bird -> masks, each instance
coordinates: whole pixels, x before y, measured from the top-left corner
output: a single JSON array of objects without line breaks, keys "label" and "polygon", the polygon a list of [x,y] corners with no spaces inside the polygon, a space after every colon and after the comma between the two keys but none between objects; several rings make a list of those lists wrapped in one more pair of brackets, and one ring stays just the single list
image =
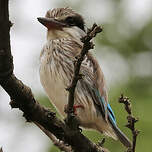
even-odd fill
[{"label": "bird", "polygon": [[[80,53],[83,47],[83,44],[81,40],[86,34],[86,25],[83,17],[72,9],[68,7],[63,8],[56,8],[48,10],[45,17],[37,17],[38,21],[47,28],[47,41],[43,47],[40,56],[40,68],[39,70],[41,83],[48,97],[51,102],[56,108],[63,118],[66,116],[65,111],[65,107],[68,103],[68,97],[69,93],[66,89],[71,83],[73,77],[74,71],[74,63],[77,57]],[[76,117],[83,128],[93,129],[107,136],[111,137],[116,140],[119,139],[122,144],[127,147],[131,147],[131,143],[126,135],[119,129],[117,125],[115,116],[110,105],[108,101],[108,97],[105,79],[103,73],[99,64],[97,60],[92,53],[88,52],[85,56],[80,68],[80,73],[84,75],[83,79],[80,79],[77,84],[74,95],[74,109]]]}]

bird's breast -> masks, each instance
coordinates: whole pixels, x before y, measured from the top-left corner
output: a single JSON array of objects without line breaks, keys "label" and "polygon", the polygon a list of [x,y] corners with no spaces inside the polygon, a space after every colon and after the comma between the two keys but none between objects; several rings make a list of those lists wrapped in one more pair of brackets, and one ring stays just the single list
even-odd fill
[{"label": "bird's breast", "polygon": [[44,50],[44,51],[40,58],[40,80],[49,98],[54,105],[63,116],[65,115],[64,110],[64,108],[68,101],[68,93],[66,90],[66,89],[70,83],[70,78],[71,80],[72,73],[70,73],[71,65],[66,63],[69,62],[67,58],[63,59],[62,60],[63,56],[57,52],[53,52],[52,50]]},{"label": "bird's breast", "polygon": [[[80,49],[82,48],[78,45],[69,41],[68,41],[63,45],[55,47],[51,44],[45,46],[41,54],[40,59],[40,79],[44,89],[48,96],[50,100],[51,101],[62,116],[66,116],[64,111],[65,107],[68,103],[68,93],[66,89],[71,83],[72,78],[73,76],[75,55],[74,55],[69,51],[77,51],[75,50]],[[87,127],[91,126],[91,125],[97,118],[96,110],[93,103],[91,95],[88,92],[81,81],[79,81],[76,88],[75,93],[75,103],[73,104],[79,105],[83,105],[84,108],[78,108],[77,110],[77,114],[78,118],[83,125],[83,126]],[[86,75],[83,81],[89,82],[90,78],[90,74],[89,76],[87,71],[85,74],[87,74]],[[83,64],[87,67],[87,60],[85,60]],[[87,68],[81,71],[82,73],[86,71],[87,69]]]}]

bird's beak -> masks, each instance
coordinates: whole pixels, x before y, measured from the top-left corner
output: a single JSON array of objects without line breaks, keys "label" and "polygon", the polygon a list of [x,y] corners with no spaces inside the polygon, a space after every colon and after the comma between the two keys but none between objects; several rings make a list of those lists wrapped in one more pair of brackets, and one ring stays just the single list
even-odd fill
[{"label": "bird's beak", "polygon": [[61,21],[56,20],[52,18],[38,17],[38,19],[37,17],[38,21],[46,27],[49,29],[47,30],[56,29],[61,29],[61,28],[66,26],[66,24],[61,22]]}]

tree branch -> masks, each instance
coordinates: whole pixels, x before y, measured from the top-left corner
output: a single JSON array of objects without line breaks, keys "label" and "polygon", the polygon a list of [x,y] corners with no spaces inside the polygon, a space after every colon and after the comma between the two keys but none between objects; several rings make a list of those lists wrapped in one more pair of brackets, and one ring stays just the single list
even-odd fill
[{"label": "tree branch", "polygon": [[66,89],[69,91],[68,103],[68,107],[67,110],[68,114],[73,113],[74,98],[74,94],[75,90],[78,80],[82,78],[82,75],[80,73],[80,69],[82,62],[83,61],[85,56],[91,48],[92,50],[94,46],[92,42],[90,42],[96,35],[97,34],[101,32],[102,30],[102,28],[101,27],[96,25],[95,23],[90,30],[89,28],[86,36],[82,38],[82,42],[84,43],[82,50],[80,54],[76,59],[77,59],[75,63],[74,69],[74,73],[73,77],[72,82],[69,88]]},{"label": "tree branch", "polygon": [[65,145],[63,141],[58,140],[52,133],[47,130],[42,126],[36,122],[34,122],[46,135],[50,138],[54,145],[58,147],[61,151],[68,152],[73,152],[71,146],[69,146]]},{"label": "tree branch", "polygon": [[135,118],[132,114],[131,104],[129,99],[128,97],[124,97],[123,95],[123,93],[119,99],[119,103],[123,103],[125,107],[126,112],[127,110],[128,116],[127,115],[128,124],[125,126],[130,129],[132,133],[132,147],[127,150],[127,152],[135,152],[136,143],[137,137],[139,133],[139,129],[138,131],[135,127],[135,123],[139,120]]},{"label": "tree branch", "polygon": [[0,149],[0,152],[3,152],[2,146]]},{"label": "tree branch", "polygon": [[74,131],[70,128],[63,122],[56,117],[55,113],[54,113],[43,107],[35,100],[30,88],[25,85],[19,80],[17,79],[13,73],[13,59],[11,54],[10,43],[10,37],[9,33],[11,25],[12,25],[9,20],[8,9],[8,0],[1,0],[0,3],[0,57],[0,84],[3,88],[8,94],[10,96],[11,100],[10,104],[12,108],[18,108],[23,112],[23,116],[25,117],[27,121],[31,121],[37,124],[42,127],[49,132],[51,132],[57,139],[61,140],[71,146],[74,151],[77,152],[100,152],[107,151],[102,148],[94,144],[79,131]]},{"label": "tree branch", "polygon": [[101,32],[102,30],[102,28],[101,27],[96,25],[95,23],[90,30],[89,28],[87,34],[85,37],[83,37],[81,41],[84,43],[83,46],[82,50],[79,56],[76,57],[76,60],[74,64],[74,73],[71,85],[67,89],[68,92],[69,90],[68,102],[67,111],[66,109],[67,114],[66,123],[70,126],[68,127],[72,127],[74,129],[78,129],[78,123],[74,116],[74,112],[73,108],[74,104],[74,95],[76,86],[79,79],[82,79],[83,75],[80,74],[80,68],[85,56],[88,52],[89,50],[94,48],[94,46],[92,42],[90,42],[96,35],[97,34]]}]

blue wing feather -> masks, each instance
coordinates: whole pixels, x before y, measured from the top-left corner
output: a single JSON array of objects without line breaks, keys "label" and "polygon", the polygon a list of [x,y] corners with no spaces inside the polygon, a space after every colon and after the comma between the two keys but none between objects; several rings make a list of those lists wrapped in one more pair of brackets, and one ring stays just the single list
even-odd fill
[{"label": "blue wing feather", "polygon": [[114,124],[116,124],[116,121],[114,113],[109,103],[108,104],[106,108],[106,106],[105,102],[106,104],[105,99],[104,97],[100,95],[99,91],[96,89],[92,89],[96,92],[95,93],[99,100],[97,101],[100,101],[100,104],[103,111],[105,113],[106,110],[108,110],[108,116],[110,117]]},{"label": "blue wing feather", "polygon": [[107,105],[108,111],[108,113],[114,123],[116,124],[116,121],[115,116],[110,105],[110,104]]},{"label": "blue wing feather", "polygon": [[110,122],[114,124],[116,124],[116,121],[115,116],[109,103],[108,103],[106,107],[106,104],[105,97],[100,95],[99,91],[93,87],[92,87],[89,85],[87,85],[88,90],[90,90],[90,93],[94,93],[91,95],[95,97],[94,100],[94,101],[99,107],[100,105],[100,109],[101,115],[102,113],[104,118],[105,116],[106,111],[107,111],[108,117],[109,117],[111,121]]},{"label": "blue wing feather", "polygon": [[97,89],[93,89],[94,92],[95,90],[95,95],[96,95],[98,100],[95,102],[99,102],[97,103],[101,106],[102,110],[102,111],[105,115],[105,112],[107,109],[105,104],[104,97],[100,96],[100,94],[98,90]]}]

